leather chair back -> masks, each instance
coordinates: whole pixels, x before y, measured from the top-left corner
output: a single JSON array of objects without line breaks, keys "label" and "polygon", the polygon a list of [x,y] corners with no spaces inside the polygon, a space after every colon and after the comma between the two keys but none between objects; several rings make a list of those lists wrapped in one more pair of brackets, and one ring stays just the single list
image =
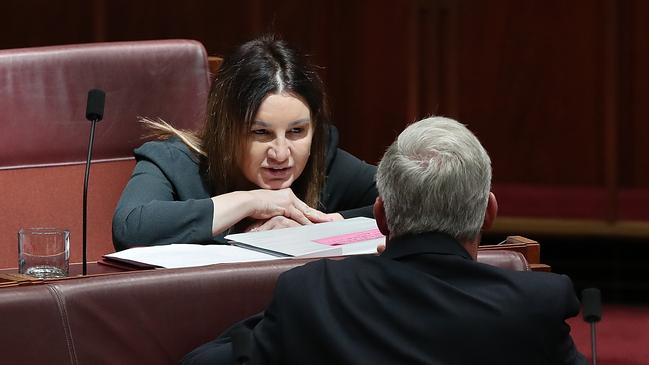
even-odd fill
[{"label": "leather chair back", "polygon": [[508,250],[502,249],[504,250],[478,250],[477,255],[477,261],[499,267],[515,271],[530,271],[530,266],[522,253],[515,251]]},{"label": "leather chair back", "polygon": [[71,229],[72,261],[79,262],[81,257],[81,231],[83,176],[89,138],[90,124],[85,118],[87,91],[93,88],[103,89],[106,93],[104,120],[97,123],[88,198],[88,245],[90,260],[112,251],[111,221],[114,208],[133,167],[132,150],[143,142],[143,131],[137,120],[137,116],[160,117],[181,128],[196,129],[202,125],[210,81],[206,51],[199,42],[187,40],[164,40],[86,44],[6,50],[0,51],[0,172],[0,184],[3,188],[2,215],[0,222],[0,267],[17,267],[16,233],[20,227],[57,227]]}]

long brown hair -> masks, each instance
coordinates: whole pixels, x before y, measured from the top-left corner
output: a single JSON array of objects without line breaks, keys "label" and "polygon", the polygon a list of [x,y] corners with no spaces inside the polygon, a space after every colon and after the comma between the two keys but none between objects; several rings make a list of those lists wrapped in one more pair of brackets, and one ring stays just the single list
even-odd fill
[{"label": "long brown hair", "polygon": [[296,195],[312,207],[319,207],[319,200],[325,177],[325,153],[329,121],[329,112],[323,85],[317,73],[304,59],[282,41],[271,35],[257,38],[238,47],[229,55],[225,57],[212,84],[208,100],[206,122],[203,130],[199,132],[178,130],[163,121],[143,120],[158,136],[167,137],[175,134],[192,150],[199,155],[215,196],[236,190],[235,184],[240,174],[237,157],[246,145],[249,132],[260,105],[268,94],[283,93],[295,94],[305,100],[311,112],[311,122],[314,130],[309,159],[301,175],[294,183],[292,187]]}]

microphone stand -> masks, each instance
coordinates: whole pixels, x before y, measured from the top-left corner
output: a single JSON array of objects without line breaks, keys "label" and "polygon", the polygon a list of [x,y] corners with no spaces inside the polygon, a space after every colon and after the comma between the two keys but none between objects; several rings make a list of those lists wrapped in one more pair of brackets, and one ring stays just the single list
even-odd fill
[{"label": "microphone stand", "polygon": [[591,333],[591,345],[592,361],[592,365],[597,365],[597,360],[596,353],[597,355],[596,346],[596,322],[594,321],[590,323]]},{"label": "microphone stand", "polygon": [[88,152],[86,162],[84,178],[83,200],[82,231],[82,274],[83,276],[87,275],[87,194],[91,160],[94,142],[94,134],[96,123],[103,118],[103,113],[105,97],[105,91],[94,89],[88,92],[87,106],[86,111],[86,118],[91,122],[91,126],[89,139]]},{"label": "microphone stand", "polygon": [[602,314],[601,293],[599,289],[595,288],[587,288],[582,291],[583,319],[590,324],[591,334],[591,343],[592,365],[597,365],[596,336],[596,322],[600,321]]},{"label": "microphone stand", "polygon": [[91,123],[88,152],[85,169],[84,179],[83,196],[83,205],[82,228],[82,249],[83,253],[82,260],[82,275],[87,275],[87,196],[90,167],[91,160],[93,147],[94,137],[94,133],[97,120],[93,119]]}]

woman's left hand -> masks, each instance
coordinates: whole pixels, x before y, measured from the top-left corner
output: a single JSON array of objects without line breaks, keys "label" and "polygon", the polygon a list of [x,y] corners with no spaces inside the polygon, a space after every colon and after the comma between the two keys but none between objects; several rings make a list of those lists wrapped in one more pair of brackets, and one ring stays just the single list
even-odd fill
[{"label": "woman's left hand", "polygon": [[338,221],[346,219],[339,213],[329,213],[325,215],[332,221]]},{"label": "woman's left hand", "polygon": [[300,226],[303,225],[294,220],[283,216],[275,216],[265,220],[258,220],[248,226],[245,230],[246,232],[263,231]]},{"label": "woman's left hand", "polygon": [[[301,226],[302,224],[290,218],[283,216],[275,216],[265,220],[258,220],[248,226],[245,230],[246,232],[271,230],[284,228]],[[336,221],[345,219],[341,214],[337,213],[330,213],[325,215],[332,221]]]}]

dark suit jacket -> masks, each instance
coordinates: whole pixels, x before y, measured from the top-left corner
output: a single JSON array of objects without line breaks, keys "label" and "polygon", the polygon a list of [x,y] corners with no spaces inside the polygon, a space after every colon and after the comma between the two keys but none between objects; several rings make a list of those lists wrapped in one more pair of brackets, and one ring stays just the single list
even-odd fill
[{"label": "dark suit jacket", "polygon": [[[211,188],[207,185],[206,177],[201,171],[198,157],[178,138],[172,138],[168,140],[148,142],[135,150],[136,167],[118,203],[113,219],[113,241],[117,250],[124,249],[134,245],[181,243],[196,243],[225,242],[222,234],[214,238],[211,233],[213,210]],[[335,128],[330,128],[326,159],[326,179],[321,201],[323,205],[320,209],[326,212],[339,212],[346,218],[358,216],[373,216],[371,207],[377,195],[374,178],[376,167],[366,163],[338,148],[338,134]]]},{"label": "dark suit jacket", "polygon": [[[548,273],[510,271],[475,262],[461,245],[447,235],[436,233],[419,234],[391,240],[382,256],[353,257],[343,260],[321,260],[286,272],[279,278],[272,302],[260,322],[248,321],[245,325],[252,328],[252,353],[256,364],[481,364],[516,365],[585,364],[585,359],[576,350],[564,319],[577,315],[579,307],[570,279],[566,276]],[[229,339],[225,337],[199,348],[186,357],[186,364],[203,364],[205,360],[223,364],[232,362]]]}]

